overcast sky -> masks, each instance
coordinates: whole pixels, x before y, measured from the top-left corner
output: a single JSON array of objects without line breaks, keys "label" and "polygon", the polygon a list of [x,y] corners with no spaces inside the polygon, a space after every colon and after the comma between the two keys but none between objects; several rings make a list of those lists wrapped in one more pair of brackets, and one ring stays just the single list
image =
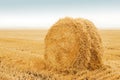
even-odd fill
[{"label": "overcast sky", "polygon": [[80,17],[85,18],[90,20],[100,29],[109,29],[113,28],[120,29],[120,0],[0,0],[0,29],[31,29],[44,28],[48,28],[53,24],[60,18],[62,18],[66,16],[75,17],[73,18]]}]

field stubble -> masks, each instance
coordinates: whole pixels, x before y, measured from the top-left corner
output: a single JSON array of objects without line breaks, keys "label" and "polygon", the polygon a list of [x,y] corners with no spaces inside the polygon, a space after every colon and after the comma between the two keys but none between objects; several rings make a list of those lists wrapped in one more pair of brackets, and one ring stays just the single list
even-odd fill
[{"label": "field stubble", "polygon": [[46,71],[38,69],[40,68],[44,68],[44,65],[41,65],[41,61],[43,60],[44,50],[44,39],[47,32],[47,30],[1,30],[0,33],[0,80],[57,80],[55,79],[60,80],[120,80],[120,35],[120,30],[100,30],[100,33],[103,40],[104,48],[103,61],[106,66],[96,70],[92,71],[85,70],[81,71],[78,72],[74,71],[70,73],[66,71],[61,72],[57,73],[53,73],[52,71]]}]

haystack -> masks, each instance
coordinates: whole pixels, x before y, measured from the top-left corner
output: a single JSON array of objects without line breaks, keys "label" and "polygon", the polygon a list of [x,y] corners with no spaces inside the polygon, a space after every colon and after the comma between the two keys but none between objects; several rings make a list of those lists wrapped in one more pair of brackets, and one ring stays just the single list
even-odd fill
[{"label": "haystack", "polygon": [[67,17],[65,18],[60,20],[54,24],[48,32],[45,39],[45,54],[46,64],[51,67],[59,70],[70,69],[68,68],[77,69],[86,69],[90,68],[91,69],[95,69],[101,66],[102,64],[101,58],[102,48],[101,40],[95,27],[90,21],[83,19],[75,19]]}]

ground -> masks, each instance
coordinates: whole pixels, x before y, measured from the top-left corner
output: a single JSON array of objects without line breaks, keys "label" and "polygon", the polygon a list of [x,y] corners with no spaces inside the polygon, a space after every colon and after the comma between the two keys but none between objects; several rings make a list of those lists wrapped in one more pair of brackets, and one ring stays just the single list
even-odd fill
[{"label": "ground", "polygon": [[44,44],[44,39],[47,32],[47,30],[0,30],[0,80],[120,80],[120,30],[99,30],[101,37],[103,41],[104,50],[103,57],[102,56],[103,60],[105,66],[99,69],[92,71],[85,70],[81,71],[74,71],[70,73],[66,71],[64,72],[55,73],[51,71],[46,71],[39,69],[43,67],[41,60],[43,59],[45,45]]}]

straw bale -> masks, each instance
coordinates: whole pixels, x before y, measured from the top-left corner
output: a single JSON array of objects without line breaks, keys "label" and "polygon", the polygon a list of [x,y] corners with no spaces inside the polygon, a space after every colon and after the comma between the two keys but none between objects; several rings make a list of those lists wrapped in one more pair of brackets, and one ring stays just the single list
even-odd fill
[{"label": "straw bale", "polygon": [[62,70],[71,68],[76,69],[94,69],[98,68],[102,64],[101,60],[102,48],[101,39],[97,31],[97,30],[93,24],[93,23],[88,20],[79,18],[80,19],[75,19],[67,17],[62,19],[61,19],[54,24],[50,29],[47,34],[45,40],[45,56],[46,64],[51,67],[53,68],[60,69],[58,70],[62,69]]}]

